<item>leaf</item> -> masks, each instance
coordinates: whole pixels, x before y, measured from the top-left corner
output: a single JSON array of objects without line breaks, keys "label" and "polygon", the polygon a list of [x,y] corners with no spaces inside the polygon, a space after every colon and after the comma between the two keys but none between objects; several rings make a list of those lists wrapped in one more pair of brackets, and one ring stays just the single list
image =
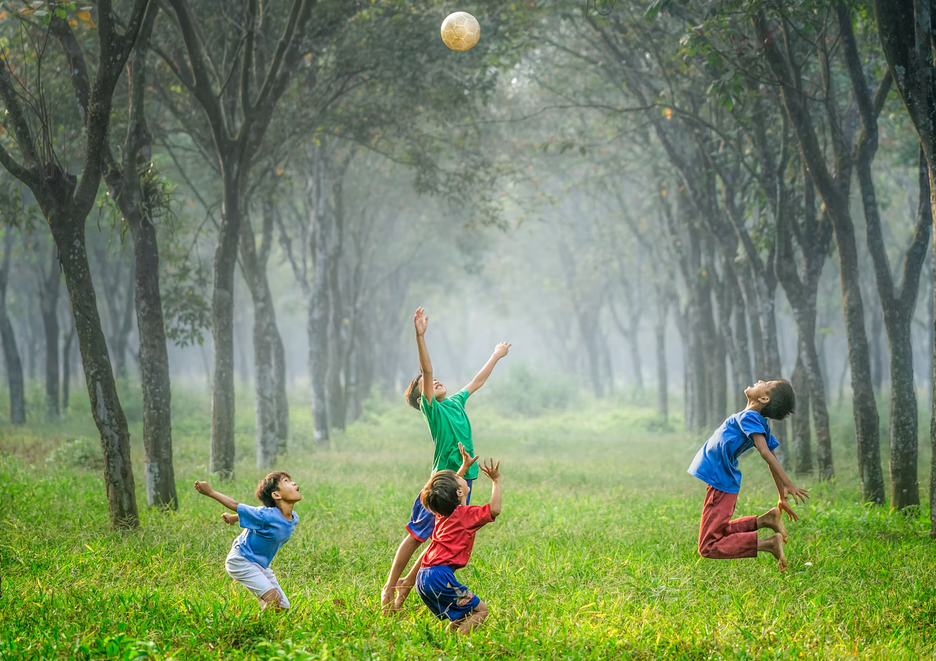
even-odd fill
[{"label": "leaf", "polygon": [[7,11],[2,11],[4,12],[0,12],[0,20],[5,19],[7,16]]},{"label": "leaf", "polygon": [[89,11],[85,10],[81,10],[77,12],[77,17],[89,27],[93,28],[97,27],[93,20],[91,19],[91,15]]}]

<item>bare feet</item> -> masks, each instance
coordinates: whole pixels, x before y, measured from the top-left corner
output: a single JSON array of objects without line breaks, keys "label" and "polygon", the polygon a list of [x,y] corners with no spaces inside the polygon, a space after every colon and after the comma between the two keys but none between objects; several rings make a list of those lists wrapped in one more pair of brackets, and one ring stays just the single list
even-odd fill
[{"label": "bare feet", "polygon": [[782,519],[782,513],[778,507],[774,507],[764,514],[757,518],[757,528],[770,528],[781,535],[784,543],[788,541],[788,535]]},{"label": "bare feet", "polygon": [[783,545],[783,536],[779,533],[768,538],[758,539],[758,552],[769,552],[777,559],[779,568],[781,573],[785,572],[786,566],[786,560]]},{"label": "bare feet", "polygon": [[384,585],[381,591],[381,608],[383,615],[389,615],[392,611],[395,594],[395,589],[388,585]]}]

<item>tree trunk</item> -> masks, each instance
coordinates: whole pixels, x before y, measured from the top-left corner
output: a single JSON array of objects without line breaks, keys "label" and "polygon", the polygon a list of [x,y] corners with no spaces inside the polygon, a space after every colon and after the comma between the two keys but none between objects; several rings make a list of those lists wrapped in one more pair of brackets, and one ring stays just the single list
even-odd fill
[{"label": "tree trunk", "polygon": [[15,425],[20,425],[26,423],[23,367],[16,341],[13,327],[10,321],[7,309],[6,296],[13,238],[12,228],[8,226],[5,232],[3,261],[0,265],[0,338],[3,348],[9,391],[11,423]]},{"label": "tree trunk", "polygon": [[805,350],[802,341],[798,341],[798,352],[796,364],[791,376],[791,382],[797,395],[796,410],[792,426],[792,448],[794,455],[794,470],[797,474],[806,475],[812,473],[813,469],[809,419],[810,409],[809,384],[802,356]]},{"label": "tree trunk", "polygon": [[218,474],[221,480],[233,478],[235,453],[234,442],[235,387],[234,382],[234,275],[241,218],[240,209],[240,163],[233,163],[234,158],[222,158],[223,176],[223,200],[220,239],[214,255],[212,309],[212,333],[214,346],[212,372],[212,416],[209,472]]},{"label": "tree trunk", "polygon": [[315,438],[320,445],[327,446],[330,439],[330,429],[327,400],[327,371],[329,351],[328,341],[329,329],[328,247],[331,240],[332,221],[330,203],[331,184],[330,159],[323,149],[319,149],[315,164],[311,189],[315,193],[313,227],[310,239],[313,267],[313,280],[310,293],[308,325],[309,345],[309,367],[312,389],[312,410]]},{"label": "tree trunk", "polygon": [[172,451],[171,412],[171,388],[167,345],[159,284],[159,260],[156,230],[148,217],[129,222],[133,234],[135,261],[134,280],[136,317],[139,335],[143,409],[144,472],[148,506],[177,509],[177,502]]},{"label": "tree trunk", "polygon": [[274,368],[274,381],[275,385],[274,396],[276,427],[276,433],[280,452],[286,452],[289,433],[289,406],[287,392],[287,378],[285,350],[281,334],[274,325],[273,346]]},{"label": "tree trunk", "polygon": [[668,426],[668,390],[666,340],[667,303],[658,298],[657,307],[657,319],[654,327],[656,351],[657,385],[657,400],[658,410],[662,418],[664,427]]},{"label": "tree trunk", "polygon": [[46,352],[45,357],[45,416],[47,421],[57,420],[59,416],[59,336],[58,307],[61,273],[53,250],[50,256],[50,265],[40,264],[40,269],[48,268],[48,272],[40,288],[40,310],[44,328]]},{"label": "tree trunk", "polygon": [[69,407],[72,358],[71,356],[72,350],[72,346],[75,336],[75,328],[73,323],[71,329],[63,344],[62,353],[62,402],[61,407],[63,412],[67,412]]},{"label": "tree trunk", "polygon": [[279,439],[277,435],[277,380],[275,360],[276,346],[279,339],[275,318],[275,310],[266,272],[269,250],[272,239],[272,216],[265,213],[260,250],[256,249],[254,233],[249,218],[242,219],[240,244],[242,259],[242,271],[251,294],[254,310],[253,336],[255,375],[255,400],[256,464],[258,468],[270,468],[275,464],[279,447]]},{"label": "tree trunk", "polygon": [[136,303],[136,288],[133,283],[136,277],[136,261],[134,255],[130,263],[130,278],[126,284],[126,292],[124,304],[120,309],[121,313],[120,322],[113,343],[115,375],[117,379],[123,380],[127,379],[127,360],[129,337],[132,330],[132,324]]},{"label": "tree trunk", "polygon": [[60,257],[71,302],[93,417],[100,433],[105,464],[105,480],[111,523],[114,527],[123,528],[137,527],[139,523],[131,461],[128,426],[119,399],[98,311],[95,292],[87,257],[83,219],[69,218],[63,210],[54,210],[49,220]]},{"label": "tree trunk", "polygon": [[347,341],[344,325],[344,309],[339,280],[339,246],[330,252],[328,281],[329,289],[330,324],[329,355],[327,377],[329,417],[332,428],[344,431],[346,426],[346,403],[343,382],[348,380],[348,374],[344,372],[344,359]]}]

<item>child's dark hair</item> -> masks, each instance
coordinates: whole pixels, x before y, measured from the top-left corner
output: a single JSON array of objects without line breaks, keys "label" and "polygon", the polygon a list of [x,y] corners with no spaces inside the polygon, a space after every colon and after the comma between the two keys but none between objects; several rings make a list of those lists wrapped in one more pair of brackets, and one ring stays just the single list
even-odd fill
[{"label": "child's dark hair", "polygon": [[442,470],[433,475],[420,494],[420,500],[424,507],[436,514],[443,516],[450,516],[461,502],[457,492],[459,487],[456,472],[449,470]]},{"label": "child's dark hair", "polygon": [[404,394],[407,402],[411,407],[420,411],[421,380],[423,376],[420,374],[411,381]]},{"label": "child's dark hair", "polygon": [[276,507],[275,499],[272,497],[272,493],[279,490],[279,484],[282,479],[291,479],[290,475],[283,471],[274,471],[265,476],[259,483],[255,491],[255,495],[266,507]]},{"label": "child's dark hair", "polygon": [[784,419],[790,414],[795,413],[795,393],[791,384],[786,379],[779,379],[769,395],[770,400],[760,412],[764,417],[779,421]]}]

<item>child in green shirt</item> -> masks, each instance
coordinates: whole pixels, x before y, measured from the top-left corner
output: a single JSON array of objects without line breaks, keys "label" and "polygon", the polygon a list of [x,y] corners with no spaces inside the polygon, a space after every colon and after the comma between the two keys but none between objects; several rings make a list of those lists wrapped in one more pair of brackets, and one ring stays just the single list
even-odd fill
[{"label": "child in green shirt", "polygon": [[[414,317],[420,372],[406,390],[405,397],[410,406],[420,411],[427,422],[434,445],[432,474],[442,470],[458,470],[462,463],[462,454],[459,449],[460,443],[469,456],[474,456],[474,451],[470,423],[465,410],[465,404],[469,396],[484,384],[498,361],[507,354],[511,344],[502,342],[496,346],[493,354],[482,369],[467,386],[448,399],[445,385],[433,378],[432,368],[424,337],[429,319],[420,306]],[[399,609],[415,583],[415,571],[401,581],[403,571],[418,547],[431,536],[435,523],[435,516],[423,506],[417,493],[413,507],[410,521],[406,526],[408,533],[397,549],[387,581],[381,592],[381,607],[385,613]],[[478,474],[478,466],[472,465],[464,476],[469,487]],[[413,570],[419,570],[417,562]]]}]

